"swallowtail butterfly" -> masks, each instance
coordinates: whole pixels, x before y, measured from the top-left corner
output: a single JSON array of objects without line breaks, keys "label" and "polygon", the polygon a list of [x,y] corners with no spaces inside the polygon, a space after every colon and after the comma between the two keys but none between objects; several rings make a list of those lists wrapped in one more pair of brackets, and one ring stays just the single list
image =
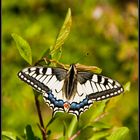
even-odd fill
[{"label": "swallowtail butterfly", "polygon": [[71,113],[77,116],[77,117],[91,106],[94,102],[94,101],[98,101],[115,96],[121,94],[124,90],[120,83],[107,77],[87,71],[78,71],[78,70],[74,64],[70,66],[69,70],[63,69],[64,68],[59,68],[40,66],[28,67],[22,70],[18,73],[19,78],[25,82],[33,87],[37,91],[42,93],[44,101],[53,109],[53,113],[60,112],[66,112]]}]

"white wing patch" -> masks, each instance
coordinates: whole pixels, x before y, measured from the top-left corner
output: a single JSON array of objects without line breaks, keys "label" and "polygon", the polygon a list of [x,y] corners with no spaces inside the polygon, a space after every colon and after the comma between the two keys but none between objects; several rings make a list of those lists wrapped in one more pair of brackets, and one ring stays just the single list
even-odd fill
[{"label": "white wing patch", "polygon": [[97,88],[98,92],[101,92],[102,90],[99,84],[100,83],[96,83]]},{"label": "white wing patch", "polygon": [[98,76],[94,74],[92,79],[95,83],[96,82],[98,81],[97,77]]},{"label": "white wing patch", "polygon": [[[92,87],[93,91],[93,93],[94,93],[98,92],[97,88],[95,84],[95,82],[91,82]],[[89,94],[90,94],[90,93],[89,92]]]},{"label": "white wing patch", "polygon": [[105,86],[102,84],[100,84],[102,90],[106,90]]},{"label": "white wing patch", "polygon": [[48,75],[52,74],[52,69],[51,68],[47,68],[46,74]]},{"label": "white wing patch", "polygon": [[77,86],[77,92],[80,96],[81,95],[84,93],[83,90],[83,89],[80,83],[78,81]]},{"label": "white wing patch", "polygon": [[[82,100],[86,98],[86,89],[84,85],[82,85],[78,82],[77,86],[77,90],[75,96],[74,97],[70,102],[70,103],[74,102],[78,103],[82,101],[84,101]],[[79,91],[79,89],[80,89],[80,90]],[[84,91],[85,91],[85,92],[84,93]]]},{"label": "white wing patch", "polygon": [[89,80],[84,84],[87,91],[87,93],[93,93],[93,88],[92,90],[91,82]]},{"label": "white wing patch", "polygon": [[41,74],[37,76],[36,79],[38,80],[44,75]]}]

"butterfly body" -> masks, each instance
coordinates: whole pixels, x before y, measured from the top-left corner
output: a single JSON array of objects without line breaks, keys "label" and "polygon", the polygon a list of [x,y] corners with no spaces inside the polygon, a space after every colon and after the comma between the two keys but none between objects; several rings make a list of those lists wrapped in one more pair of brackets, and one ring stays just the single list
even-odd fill
[{"label": "butterfly body", "polygon": [[78,116],[86,110],[92,105],[94,101],[98,101],[118,95],[122,93],[123,91],[123,87],[116,81],[104,76],[96,74],[92,72],[86,71],[79,71],[76,67],[74,64],[70,66],[69,70],[68,70],[61,68],[57,68],[45,67],[41,66],[29,67],[24,69],[18,73],[19,78],[24,81],[38,91],[42,93],[44,100],[53,110],[54,113],[62,111],[62,112],[66,112],[71,113],[77,116]]},{"label": "butterfly body", "polygon": [[71,65],[70,70],[69,68],[69,72],[68,70],[66,76],[64,83],[64,93],[67,100],[69,100],[73,97],[71,96],[74,96],[73,92],[74,93],[76,92],[74,91],[77,84],[77,71],[74,65]]}]

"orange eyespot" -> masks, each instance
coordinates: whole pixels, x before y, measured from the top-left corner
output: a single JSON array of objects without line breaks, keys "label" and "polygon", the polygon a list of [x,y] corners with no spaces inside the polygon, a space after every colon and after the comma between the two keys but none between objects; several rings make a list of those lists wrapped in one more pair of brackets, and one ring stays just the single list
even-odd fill
[{"label": "orange eyespot", "polygon": [[62,105],[64,106],[64,109],[67,113],[70,107],[70,104],[67,102],[66,102]]}]

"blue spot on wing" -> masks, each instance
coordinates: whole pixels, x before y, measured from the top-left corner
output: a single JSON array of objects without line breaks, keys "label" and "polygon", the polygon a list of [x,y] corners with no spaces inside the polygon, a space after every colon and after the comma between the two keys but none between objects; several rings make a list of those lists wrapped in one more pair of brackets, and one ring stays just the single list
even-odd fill
[{"label": "blue spot on wing", "polygon": [[70,110],[79,110],[80,108],[84,108],[84,106],[89,106],[91,104],[88,103],[88,99],[86,97],[84,100],[79,103],[73,102],[71,104]]},{"label": "blue spot on wing", "polygon": [[49,91],[48,93],[48,97],[44,97],[48,99],[46,100],[49,100],[51,103],[52,105],[53,103],[54,107],[63,108],[64,101],[60,99],[58,100],[56,99],[52,93],[52,91]]},{"label": "blue spot on wing", "polygon": [[63,107],[64,101],[62,100],[58,100],[58,102],[57,106],[59,107]]},{"label": "blue spot on wing", "polygon": [[71,105],[70,109],[76,109],[77,107],[77,105],[76,107],[77,103],[73,102]]}]

